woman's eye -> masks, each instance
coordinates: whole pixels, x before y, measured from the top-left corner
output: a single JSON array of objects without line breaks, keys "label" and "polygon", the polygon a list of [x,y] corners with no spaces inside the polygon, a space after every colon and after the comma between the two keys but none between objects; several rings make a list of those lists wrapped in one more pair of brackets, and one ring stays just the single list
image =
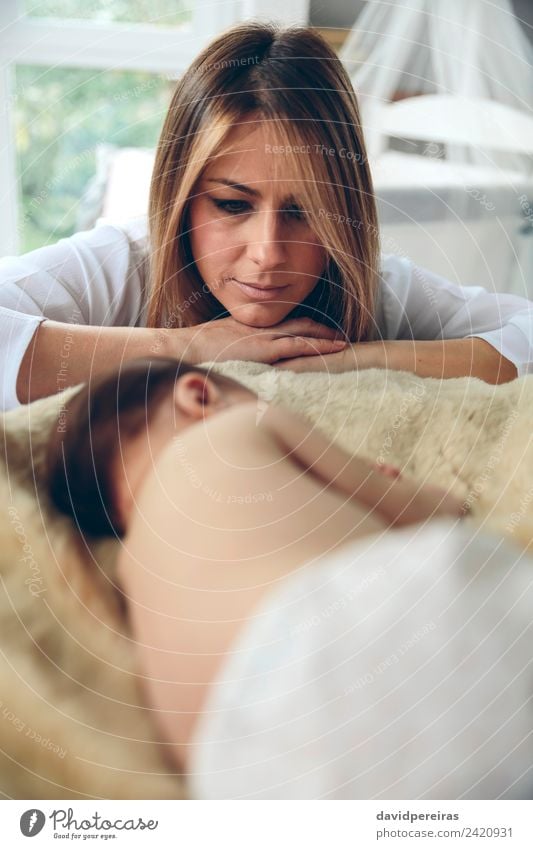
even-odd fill
[{"label": "woman's eye", "polygon": [[250,206],[249,202],[237,200],[229,200],[211,198],[216,207],[230,214],[235,214],[235,215],[244,213]]},{"label": "woman's eye", "polygon": [[[231,215],[241,215],[251,210],[250,202],[232,199],[226,199],[210,198],[217,208]],[[292,205],[280,211],[291,218],[301,221],[306,219],[304,211],[296,205]]]},{"label": "woman's eye", "polygon": [[304,212],[301,208],[296,205],[291,205],[284,210],[289,216],[303,221],[306,217]]}]

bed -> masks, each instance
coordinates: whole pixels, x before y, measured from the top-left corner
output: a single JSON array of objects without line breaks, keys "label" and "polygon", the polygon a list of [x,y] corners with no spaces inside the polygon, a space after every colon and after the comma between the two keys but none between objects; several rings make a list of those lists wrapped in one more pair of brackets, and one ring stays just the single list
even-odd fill
[{"label": "bed", "polygon": [[[1,792],[10,798],[185,798],[189,791],[185,780],[173,770],[142,698],[141,683],[136,673],[134,649],[128,633],[120,594],[114,582],[114,566],[118,545],[114,539],[85,546],[71,521],[54,513],[43,489],[43,460],[46,441],[65,400],[76,388],[4,414],[2,421],[4,444],[2,476],[1,630],[2,636],[0,706]],[[236,378],[258,393],[260,404],[281,402],[305,415],[349,451],[398,465],[418,480],[446,485],[472,506],[467,524],[506,538],[516,551],[530,551],[533,543],[533,376],[495,387],[473,378],[447,380],[421,379],[409,373],[374,370],[331,375],[321,373],[297,374],[253,362],[203,364]]]}]

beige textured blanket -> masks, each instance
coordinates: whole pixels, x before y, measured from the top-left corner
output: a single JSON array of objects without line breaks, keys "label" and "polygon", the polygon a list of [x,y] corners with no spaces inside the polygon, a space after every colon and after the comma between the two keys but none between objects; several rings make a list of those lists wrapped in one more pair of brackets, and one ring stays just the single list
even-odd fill
[{"label": "beige textured blanket", "polygon": [[[74,389],[14,411],[3,416],[4,464],[0,486],[2,537],[0,557],[1,592],[0,717],[0,791],[10,798],[179,798],[185,793],[181,778],[172,773],[142,701],[133,651],[113,583],[113,567],[118,545],[113,541],[84,548],[70,522],[52,512],[42,488],[44,445],[63,401]],[[377,370],[331,375],[317,373],[297,374],[254,363],[233,362],[216,365],[217,370],[240,380],[259,394],[258,405],[281,402],[305,415],[349,451],[397,464],[418,480],[452,486],[454,493],[472,503],[472,531],[479,525],[510,535],[524,548],[533,541],[533,375],[496,388],[475,379],[438,380],[418,378],[410,374]]]}]

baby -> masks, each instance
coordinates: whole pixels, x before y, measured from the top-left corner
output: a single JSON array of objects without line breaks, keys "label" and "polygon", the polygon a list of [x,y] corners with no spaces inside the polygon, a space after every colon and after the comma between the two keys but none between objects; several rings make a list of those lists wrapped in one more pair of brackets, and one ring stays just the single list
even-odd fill
[{"label": "baby", "polygon": [[240,629],[264,594],[291,573],[352,539],[444,515],[460,518],[465,512],[459,501],[439,488],[416,485],[392,467],[383,468],[340,449],[307,421],[280,406],[260,406],[256,395],[234,380],[173,359],[136,360],[82,388],[61,411],[65,429],[54,434],[48,452],[48,483],[52,500],[61,511],[73,517],[82,532],[95,536],[117,535],[122,541],[117,573],[126,599],[148,702],[180,769],[187,768],[187,748],[209,687]]}]

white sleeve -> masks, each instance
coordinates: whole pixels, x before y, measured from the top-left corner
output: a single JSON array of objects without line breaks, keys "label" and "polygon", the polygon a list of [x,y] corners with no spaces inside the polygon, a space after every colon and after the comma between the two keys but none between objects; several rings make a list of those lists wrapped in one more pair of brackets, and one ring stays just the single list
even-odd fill
[{"label": "white sleeve", "polygon": [[428,270],[417,266],[407,258],[391,255],[383,255],[381,282],[376,314],[377,332],[384,339],[410,339],[429,340],[477,337],[484,339],[515,365],[519,376],[533,372],[533,302],[517,295],[492,293],[479,286],[459,286]]},{"label": "white sleeve", "polygon": [[18,257],[13,256],[0,259],[0,355],[3,365],[0,378],[0,404],[3,411],[20,405],[16,392],[16,382],[22,358],[39,324],[46,319],[75,324],[102,326],[133,325],[138,322],[143,303],[143,273],[141,243],[132,239],[122,227],[104,223],[91,230],[77,233],[50,246],[43,247]]}]

